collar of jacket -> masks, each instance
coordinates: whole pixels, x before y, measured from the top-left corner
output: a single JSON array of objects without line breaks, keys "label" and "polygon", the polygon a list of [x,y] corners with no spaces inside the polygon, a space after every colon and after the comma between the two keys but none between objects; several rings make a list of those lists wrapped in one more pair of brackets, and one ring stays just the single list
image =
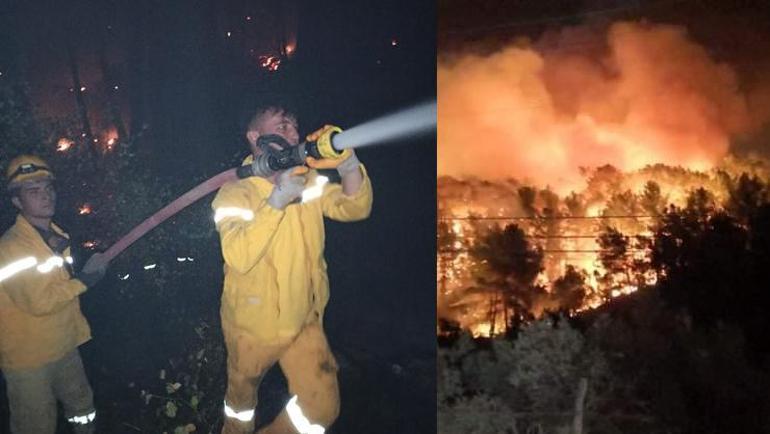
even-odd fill
[{"label": "collar of jacket", "polygon": [[[34,241],[41,244],[53,254],[54,252],[42,237],[38,229],[33,226],[22,214],[18,214],[16,220],[16,229],[20,237],[37,240]],[[70,236],[66,233],[59,227],[55,223],[51,222],[51,228],[55,233],[69,240]]]}]

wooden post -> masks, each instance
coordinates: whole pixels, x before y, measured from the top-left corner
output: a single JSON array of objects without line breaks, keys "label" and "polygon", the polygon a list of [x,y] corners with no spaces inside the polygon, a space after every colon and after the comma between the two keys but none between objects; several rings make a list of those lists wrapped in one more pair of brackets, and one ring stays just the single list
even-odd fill
[{"label": "wooden post", "polygon": [[583,430],[584,411],[585,399],[587,393],[588,379],[582,376],[579,381],[577,395],[576,393],[574,414],[572,426],[572,434],[582,434]]}]

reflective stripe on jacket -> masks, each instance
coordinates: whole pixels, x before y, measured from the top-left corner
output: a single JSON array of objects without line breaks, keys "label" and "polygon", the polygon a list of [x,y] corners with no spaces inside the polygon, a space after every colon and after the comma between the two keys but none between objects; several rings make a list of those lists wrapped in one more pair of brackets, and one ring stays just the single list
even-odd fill
[{"label": "reflective stripe on jacket", "polygon": [[[37,231],[23,216],[19,215],[15,224],[0,239],[0,369],[11,370],[31,369],[59,359],[91,338],[90,328],[81,312],[78,297],[86,288],[82,282],[71,277],[65,264],[71,261],[69,247],[60,255],[52,251]],[[66,238],[70,238],[59,228],[52,224],[54,230]]]}]

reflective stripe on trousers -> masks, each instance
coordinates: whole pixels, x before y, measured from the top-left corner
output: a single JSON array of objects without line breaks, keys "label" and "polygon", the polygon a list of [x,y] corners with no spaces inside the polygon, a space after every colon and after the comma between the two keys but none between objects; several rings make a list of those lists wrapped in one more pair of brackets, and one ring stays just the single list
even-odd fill
[{"label": "reflective stripe on trousers", "polygon": [[73,416],[67,419],[69,423],[80,425],[85,425],[90,423],[94,421],[96,416],[96,412],[94,411],[84,415],[77,416]]},{"label": "reflective stripe on trousers", "polygon": [[226,417],[234,418],[240,421],[245,422],[249,422],[254,419],[255,411],[254,409],[241,411],[237,411],[228,405],[226,401],[224,403],[224,410]]},{"label": "reflective stripe on trousers", "polygon": [[[265,372],[278,361],[287,381],[290,393],[296,396],[273,421],[259,430],[259,434],[274,434],[297,433],[319,434],[333,423],[339,413],[339,392],[337,380],[337,365],[319,322],[315,321],[307,324],[296,338],[276,342],[264,343],[237,329],[232,328],[226,323],[222,323],[228,354],[228,387],[226,400],[228,405],[240,409],[257,407],[257,389]],[[233,417],[226,417],[222,434],[235,434],[252,433],[256,417],[248,421],[239,420]]]},{"label": "reflective stripe on trousers", "polygon": [[[288,402],[285,408],[290,420],[299,434],[324,434],[325,430],[323,426],[316,424],[312,424],[304,414],[297,402],[298,398],[295,394]],[[251,410],[237,411],[228,405],[226,401],[224,403],[224,410],[226,417],[234,418],[242,422],[249,422],[253,421],[255,414],[255,410]]]},{"label": "reflective stripe on trousers", "polygon": [[286,410],[292,423],[300,434],[324,434],[325,430],[321,425],[315,424],[311,424],[307,417],[303,413],[301,408],[297,403],[297,397],[295,394],[289,401],[286,406]]},{"label": "reflective stripe on trousers", "polygon": [[[66,419],[70,420],[76,417],[81,421],[80,417],[85,417],[86,424],[72,423],[75,433],[80,434],[93,433],[95,416],[92,391],[85,374],[80,356],[75,349],[60,359],[35,369],[19,371],[3,371],[6,378],[10,415],[11,432],[15,434],[50,434],[56,431],[57,400],[63,404]],[[92,413],[91,420],[87,420]]]}]

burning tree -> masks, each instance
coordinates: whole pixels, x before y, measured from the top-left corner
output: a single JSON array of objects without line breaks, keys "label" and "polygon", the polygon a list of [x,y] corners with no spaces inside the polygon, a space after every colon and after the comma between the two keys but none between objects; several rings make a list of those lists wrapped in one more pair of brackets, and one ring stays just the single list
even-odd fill
[{"label": "burning tree", "polygon": [[577,269],[574,265],[568,265],[564,275],[559,277],[553,282],[552,289],[553,298],[559,302],[559,309],[568,312],[573,312],[579,309],[584,305],[585,299],[591,289],[587,284],[587,276],[585,271]]},{"label": "burning tree", "polygon": [[536,278],[543,269],[542,265],[543,255],[541,249],[530,245],[523,230],[514,224],[501,228],[494,227],[475,244],[471,251],[472,255],[481,263],[475,277],[479,286],[478,290],[491,293],[489,312],[490,335],[494,335],[499,315],[507,331],[510,317],[520,318],[529,317],[544,292],[544,288],[536,284]]},{"label": "burning tree", "polygon": [[600,281],[603,283],[604,287],[612,291],[616,291],[628,285],[631,285],[632,280],[630,272],[629,243],[629,239],[616,229],[608,226],[598,237],[598,243],[601,249],[599,253],[599,258],[605,271],[604,275],[600,277]]}]

